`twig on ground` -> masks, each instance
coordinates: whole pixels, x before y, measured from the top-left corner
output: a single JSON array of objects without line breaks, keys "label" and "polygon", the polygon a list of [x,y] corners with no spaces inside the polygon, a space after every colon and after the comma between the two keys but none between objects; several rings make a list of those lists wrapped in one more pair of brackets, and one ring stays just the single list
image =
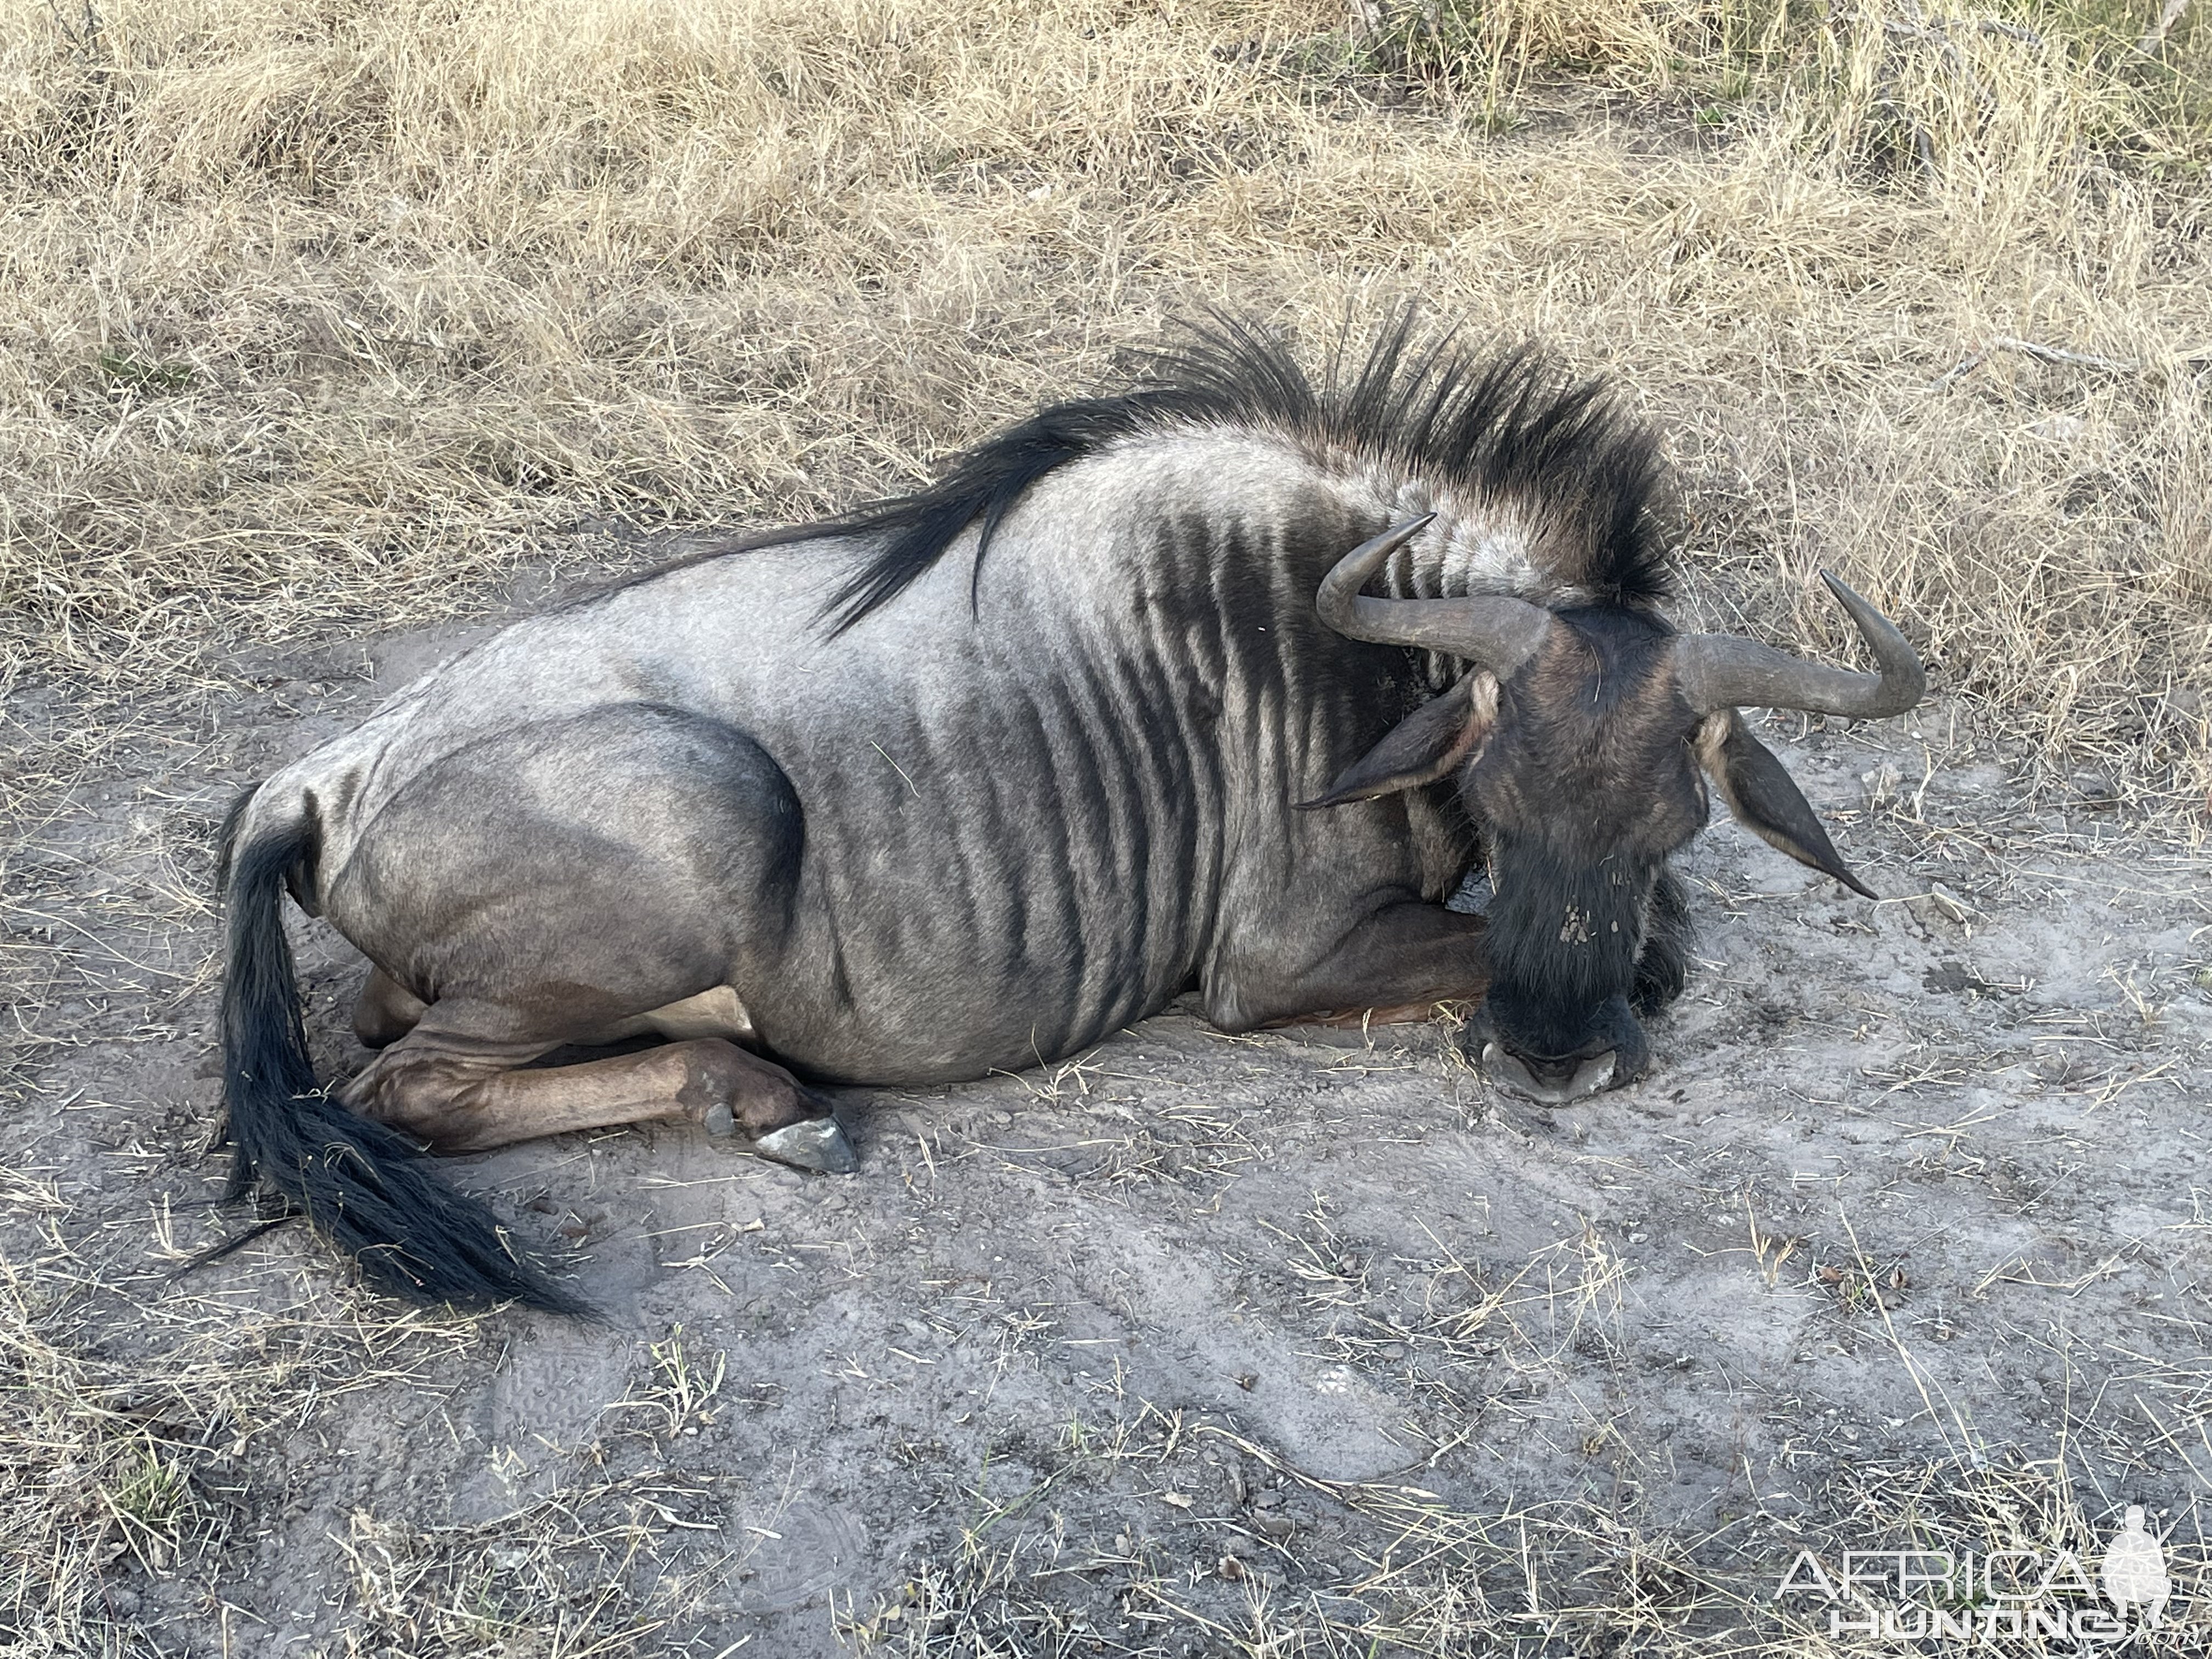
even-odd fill
[{"label": "twig on ground", "polygon": [[1985,351],[1976,350],[1968,354],[1945,373],[1929,383],[1926,389],[1931,392],[1941,391],[1977,368],[1985,360]]},{"label": "twig on ground", "polygon": [[2154,56],[2161,50],[2172,29],[2187,9],[2189,0],[2166,0],[2159,16],[2137,43],[2136,50],[2142,56]]},{"label": "twig on ground", "polygon": [[2122,360],[2051,346],[2011,336],[1996,336],[1990,341],[1992,347],[2017,351],[2041,362],[2056,365],[2090,368],[2117,374],[2138,373],[2143,366],[2140,359]]},{"label": "twig on ground", "polygon": [[[2092,368],[2112,374],[2140,374],[2146,365],[2139,359],[2119,359],[2057,347],[2011,336],[1994,336],[1986,347],[1969,353],[1944,374],[1928,383],[1927,391],[1940,392],[1981,365],[1993,349],[2012,350],[2051,365]],[[2184,358],[2185,362],[2194,362],[2196,358]]]}]

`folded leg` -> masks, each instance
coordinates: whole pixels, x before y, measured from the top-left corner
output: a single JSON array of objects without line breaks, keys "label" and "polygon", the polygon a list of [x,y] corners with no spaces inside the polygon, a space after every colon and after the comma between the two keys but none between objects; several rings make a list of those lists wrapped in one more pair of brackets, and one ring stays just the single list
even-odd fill
[{"label": "folded leg", "polygon": [[820,1097],[781,1067],[721,1038],[697,1038],[607,1059],[542,1069],[519,1069],[558,1044],[528,1034],[528,1024],[492,1006],[433,1004],[407,1034],[389,1046],[344,1091],[343,1099],[352,1109],[412,1133],[442,1152],[475,1152],[549,1134],[650,1122],[696,1122],[717,1137],[800,1167],[827,1171],[852,1168],[852,1150]]}]

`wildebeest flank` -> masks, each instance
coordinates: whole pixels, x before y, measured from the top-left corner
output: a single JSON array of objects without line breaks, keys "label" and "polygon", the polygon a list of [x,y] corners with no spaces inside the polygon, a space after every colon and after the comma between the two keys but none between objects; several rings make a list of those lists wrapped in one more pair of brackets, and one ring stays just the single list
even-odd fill
[{"label": "wildebeest flank", "polygon": [[[943,1083],[1058,1059],[1194,989],[1206,1018],[1232,1031],[1304,1016],[1475,1000],[1482,1063],[1498,1083],[1552,1101],[1626,1081],[1650,1063],[1638,1018],[1682,987],[1681,908],[1664,863],[1706,819],[1706,780],[1767,840],[1855,886],[1802,797],[1734,711],[1741,702],[1894,714],[1920,695],[1920,666],[1894,629],[1838,584],[1881,674],[1815,668],[1749,641],[1677,635],[1666,620],[1668,524],[1653,438],[1527,350],[1486,358],[1418,338],[1401,318],[1362,360],[1313,384],[1277,341],[1246,325],[1215,324],[1130,391],[1048,409],[961,459],[933,489],[833,521],[744,540],[502,630],[259,787],[233,823],[225,1079],[237,1191],[258,1176],[355,1254],[375,1282],[421,1297],[571,1302],[508,1249],[489,1214],[439,1182],[404,1136],[455,1151],[615,1123],[681,1120],[806,1169],[847,1168],[853,1153],[811,1083]],[[283,885],[374,963],[356,1023],[378,1058],[332,1099],[307,1065],[278,908]],[[574,1066],[521,1070],[554,1048],[649,1036],[665,1044]],[[1496,890],[1486,920],[1442,904],[1480,857]]]}]

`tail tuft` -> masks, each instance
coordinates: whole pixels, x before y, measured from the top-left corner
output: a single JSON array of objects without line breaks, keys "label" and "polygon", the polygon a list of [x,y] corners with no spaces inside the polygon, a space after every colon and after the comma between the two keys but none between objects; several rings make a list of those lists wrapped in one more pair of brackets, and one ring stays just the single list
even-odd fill
[{"label": "tail tuft", "polygon": [[228,860],[229,955],[222,1007],[227,1133],[234,1151],[226,1196],[240,1199],[258,1183],[273,1191],[356,1261],[370,1283],[412,1303],[476,1308],[510,1300],[556,1314],[588,1318],[592,1310],[520,1252],[488,1206],[447,1185],[428,1156],[399,1133],[332,1102],[317,1081],[309,1054],[280,905],[288,873],[315,854],[313,828],[301,823],[256,834]]}]

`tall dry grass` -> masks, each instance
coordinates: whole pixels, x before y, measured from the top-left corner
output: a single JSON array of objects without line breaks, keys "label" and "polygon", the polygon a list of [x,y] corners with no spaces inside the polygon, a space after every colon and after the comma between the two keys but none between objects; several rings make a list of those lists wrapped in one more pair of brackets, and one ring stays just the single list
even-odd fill
[{"label": "tall dry grass", "polygon": [[201,661],[211,643],[386,626],[465,607],[518,558],[564,556],[579,525],[787,519],[899,485],[1023,406],[1091,378],[1197,300],[1224,301],[1311,331],[1410,293],[1479,331],[1548,337],[1580,366],[1611,370],[1671,435],[1686,474],[1710,613],[1840,649],[1807,578],[1828,563],[1923,624],[1940,681],[2061,772],[2095,750],[2144,795],[2203,803],[2212,623],[2209,246],[2196,97],[2212,34],[2191,12],[2149,57],[2133,46],[2156,6],[1941,8],[1900,0],[1798,14],[1765,0],[1587,0],[1338,5],[1335,0],[94,0],[88,9],[0,0],[0,586],[9,684],[52,674],[122,694]]}]

